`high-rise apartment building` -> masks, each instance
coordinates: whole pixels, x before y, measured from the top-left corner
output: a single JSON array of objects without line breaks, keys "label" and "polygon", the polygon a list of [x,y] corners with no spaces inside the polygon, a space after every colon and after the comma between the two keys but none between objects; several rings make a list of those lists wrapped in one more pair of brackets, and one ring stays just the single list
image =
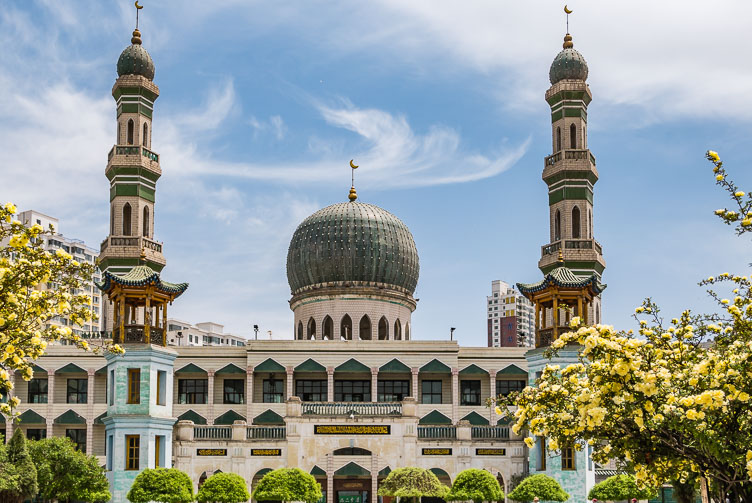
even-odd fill
[{"label": "high-rise apartment building", "polygon": [[169,345],[182,346],[246,346],[246,338],[224,332],[224,326],[220,324],[212,322],[205,322],[194,324],[171,318],[167,319],[167,341]]},{"label": "high-rise apartment building", "polygon": [[[44,241],[44,249],[53,253],[58,249],[62,249],[73,256],[77,262],[94,264],[99,251],[88,246],[81,240],[67,237],[60,233],[59,220],[34,210],[28,210],[18,213],[18,220],[28,227],[38,224],[47,231],[51,224],[56,232],[51,235],[47,234],[40,236]],[[91,311],[98,319],[87,323],[82,327],[74,324],[65,316],[57,316],[45,322],[44,329],[53,326],[70,326],[73,332],[83,337],[99,337],[101,328],[101,316],[103,303],[101,294],[95,283],[101,281],[100,270],[96,269],[91,281],[85,283],[83,290],[74,292],[76,294],[86,293],[91,299]]]},{"label": "high-rise apartment building", "polygon": [[487,299],[488,347],[533,347],[535,327],[533,307],[529,300],[520,294],[515,288],[500,280],[493,280],[492,285],[492,294]]}]

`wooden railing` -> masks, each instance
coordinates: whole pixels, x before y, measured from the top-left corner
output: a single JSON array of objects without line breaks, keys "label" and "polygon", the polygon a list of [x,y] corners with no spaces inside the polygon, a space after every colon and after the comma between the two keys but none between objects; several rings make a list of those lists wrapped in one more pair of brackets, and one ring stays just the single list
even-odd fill
[{"label": "wooden railing", "polygon": [[302,402],[302,415],[309,415],[334,416],[347,416],[351,415],[362,416],[402,416],[402,402],[396,402],[371,403],[365,402]]},{"label": "wooden railing", "polygon": [[[130,324],[132,325],[125,325],[123,333],[121,335],[120,327],[116,326],[113,330],[112,334],[114,343],[147,343],[144,331],[144,325]],[[154,326],[150,326],[150,339],[149,343],[159,345],[163,345],[163,328]]]}]

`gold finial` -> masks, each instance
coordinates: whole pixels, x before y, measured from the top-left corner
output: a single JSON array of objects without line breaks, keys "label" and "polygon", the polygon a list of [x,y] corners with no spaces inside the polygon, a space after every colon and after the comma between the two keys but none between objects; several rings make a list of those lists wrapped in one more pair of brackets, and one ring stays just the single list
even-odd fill
[{"label": "gold finial", "polygon": [[563,48],[565,49],[569,48],[573,48],[572,36],[568,33],[567,33],[564,38]]},{"label": "gold finial", "polygon": [[352,172],[351,180],[352,182],[351,187],[348,198],[351,202],[355,201],[357,199],[357,195],[356,190],[354,186],[354,176],[355,168],[356,170],[359,166],[354,164],[354,160],[352,159],[351,158],[350,165]]},{"label": "gold finial", "polygon": [[138,28],[139,16],[139,11],[144,8],[139,4],[138,0],[136,0],[134,3],[136,10],[136,26],[132,36],[131,43],[135,45],[141,45],[142,42],[140,38],[141,34]]},{"label": "gold finial", "polygon": [[[569,13],[570,15],[573,11],[574,10],[568,8],[568,7],[565,3],[564,10],[564,11],[566,15],[566,30],[568,37],[569,35],[569,22],[568,24],[569,18]],[[567,48],[566,43],[565,41],[565,45],[564,48]],[[570,40],[571,42],[571,38],[570,36]],[[571,47],[571,46],[572,45],[568,46]]]},{"label": "gold finial", "polygon": [[145,248],[143,247],[142,247],[140,255],[140,262],[142,265],[145,264],[146,260]]},{"label": "gold finial", "polygon": [[564,259],[562,250],[560,249],[559,248],[558,261],[558,262],[563,264],[564,263]]}]

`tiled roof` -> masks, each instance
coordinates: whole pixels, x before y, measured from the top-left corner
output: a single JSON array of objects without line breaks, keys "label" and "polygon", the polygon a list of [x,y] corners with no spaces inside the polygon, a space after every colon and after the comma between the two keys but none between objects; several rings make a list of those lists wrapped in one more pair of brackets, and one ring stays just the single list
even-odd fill
[{"label": "tiled roof", "polygon": [[574,274],[568,267],[561,266],[554,269],[550,272],[539,282],[529,284],[517,283],[518,290],[523,293],[532,293],[540,291],[551,285],[567,288],[582,288],[590,286],[595,294],[601,293],[607,286],[599,282],[597,276],[594,274],[590,276],[581,276]]},{"label": "tiled roof", "polygon": [[161,280],[159,273],[155,271],[146,265],[140,265],[121,275],[112,273],[107,270],[104,274],[104,281],[97,285],[102,291],[108,291],[111,287],[113,283],[126,286],[140,286],[153,285],[163,292],[180,295],[189,287],[188,283],[172,283]]}]

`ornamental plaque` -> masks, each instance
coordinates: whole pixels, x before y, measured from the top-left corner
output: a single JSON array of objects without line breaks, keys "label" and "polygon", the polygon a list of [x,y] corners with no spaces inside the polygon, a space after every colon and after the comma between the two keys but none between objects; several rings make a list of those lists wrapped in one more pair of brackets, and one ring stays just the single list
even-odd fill
[{"label": "ornamental plaque", "polygon": [[277,448],[270,448],[266,449],[251,449],[251,456],[281,456],[281,449]]},{"label": "ornamental plaque", "polygon": [[227,456],[227,449],[211,448],[201,448],[197,450],[197,456]]},{"label": "ornamental plaque", "polygon": [[452,455],[452,448],[422,448],[422,455]]},{"label": "ornamental plaque", "polygon": [[391,431],[391,425],[314,425],[314,434],[327,435],[390,435]]},{"label": "ornamental plaque", "polygon": [[476,448],[476,455],[481,456],[506,456],[506,448]]}]

